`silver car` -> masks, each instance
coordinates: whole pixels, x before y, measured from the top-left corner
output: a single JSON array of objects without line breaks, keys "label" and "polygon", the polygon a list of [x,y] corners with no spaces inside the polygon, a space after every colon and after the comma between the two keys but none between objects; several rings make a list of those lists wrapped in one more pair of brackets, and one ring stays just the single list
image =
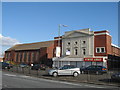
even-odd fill
[{"label": "silver car", "polygon": [[73,75],[75,77],[79,75],[80,73],[80,68],[78,68],[73,65],[63,65],[65,66],[58,68],[60,69],[53,69],[48,71],[48,74],[54,76],[55,77],[59,75]]}]

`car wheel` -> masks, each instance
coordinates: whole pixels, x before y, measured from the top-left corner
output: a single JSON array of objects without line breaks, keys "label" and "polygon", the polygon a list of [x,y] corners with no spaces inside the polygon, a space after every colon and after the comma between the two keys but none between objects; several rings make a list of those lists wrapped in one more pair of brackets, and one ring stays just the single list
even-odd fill
[{"label": "car wheel", "polygon": [[57,77],[58,75],[57,71],[56,73],[55,71],[53,74],[54,77]]},{"label": "car wheel", "polygon": [[77,71],[76,73],[75,71],[73,74],[74,77],[77,77],[78,75]]}]

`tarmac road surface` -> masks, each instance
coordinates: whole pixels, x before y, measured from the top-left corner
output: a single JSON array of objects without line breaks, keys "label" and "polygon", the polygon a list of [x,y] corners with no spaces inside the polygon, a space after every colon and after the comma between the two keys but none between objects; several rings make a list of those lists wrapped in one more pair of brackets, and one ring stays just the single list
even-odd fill
[{"label": "tarmac road surface", "polygon": [[80,83],[75,83],[60,81],[51,80],[39,78],[35,77],[22,75],[17,73],[7,72],[2,72],[2,88],[102,88],[102,90],[104,89],[107,90],[105,89],[111,90],[109,89],[114,90],[116,90],[114,89],[118,90],[118,87],[112,86],[96,85],[92,84]]}]

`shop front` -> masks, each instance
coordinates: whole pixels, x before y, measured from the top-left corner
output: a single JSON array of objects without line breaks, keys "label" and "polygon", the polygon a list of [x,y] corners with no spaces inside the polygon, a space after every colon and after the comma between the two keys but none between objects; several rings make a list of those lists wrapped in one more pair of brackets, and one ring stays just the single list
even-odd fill
[{"label": "shop front", "polygon": [[103,58],[84,58],[84,65],[82,65],[86,67],[92,65],[96,65],[105,66],[103,60]]},{"label": "shop front", "polygon": [[63,58],[54,58],[53,61],[53,67],[60,67],[66,65],[73,65],[79,68],[83,66],[83,58],[73,58],[65,57]]}]

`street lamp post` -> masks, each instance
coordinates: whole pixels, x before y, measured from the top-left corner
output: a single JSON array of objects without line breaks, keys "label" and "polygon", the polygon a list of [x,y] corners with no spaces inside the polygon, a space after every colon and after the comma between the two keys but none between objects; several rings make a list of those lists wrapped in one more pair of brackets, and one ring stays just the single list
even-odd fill
[{"label": "street lamp post", "polygon": [[[61,53],[60,54],[61,50],[60,52],[61,49],[60,46],[60,42],[61,38],[60,40],[60,34],[61,26],[66,27],[68,26],[60,24],[58,26],[58,56],[57,57],[59,58]],[[58,60],[58,68],[59,66],[59,59]]]},{"label": "street lamp post", "polygon": [[58,42],[58,47],[60,47],[60,28],[61,24],[59,24],[58,27],[58,39],[59,37]]},{"label": "street lamp post", "polygon": [[[58,46],[60,50],[60,23],[58,26]],[[59,68],[59,59],[58,60],[58,64],[57,68]],[[59,53],[61,52],[59,51],[58,51]],[[58,57],[59,58],[60,54]]]}]

